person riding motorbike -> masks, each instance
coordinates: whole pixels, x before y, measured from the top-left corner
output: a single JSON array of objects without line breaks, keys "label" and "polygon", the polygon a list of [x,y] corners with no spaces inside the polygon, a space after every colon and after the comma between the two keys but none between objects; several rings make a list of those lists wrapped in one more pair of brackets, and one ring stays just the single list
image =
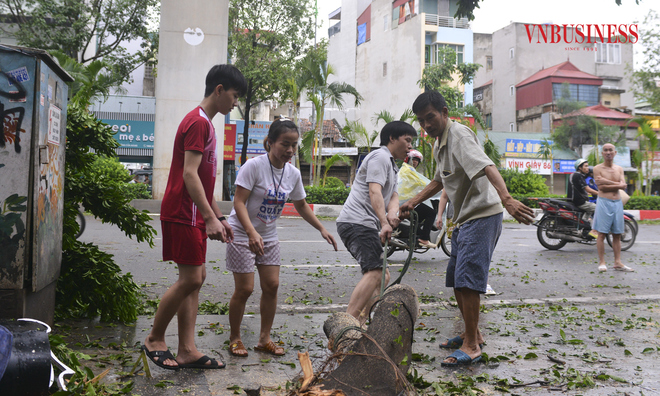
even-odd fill
[{"label": "person riding motorbike", "polygon": [[592,216],[596,208],[596,204],[589,201],[589,194],[596,195],[599,193],[587,185],[585,178],[589,171],[588,160],[581,158],[575,161],[575,168],[576,172],[571,175],[570,180],[569,192],[571,193],[570,199],[579,209],[589,213]]},{"label": "person riding motorbike", "polygon": [[[423,203],[421,203],[414,208],[417,213],[419,218],[418,240],[418,244],[423,247],[430,248],[435,248],[438,246],[434,243],[430,242],[430,234],[436,217],[436,213],[434,209]],[[408,155],[404,161],[413,167],[417,171],[418,166],[423,162],[423,155],[418,151],[413,149],[409,151]]]},{"label": "person riding motorbike", "polygon": [[[585,180],[587,184],[588,187],[597,192],[598,192],[598,188],[593,177],[593,167],[589,165],[587,176],[586,174]],[[595,204],[597,200],[597,194],[591,194],[589,197],[589,202],[591,202]]]}]

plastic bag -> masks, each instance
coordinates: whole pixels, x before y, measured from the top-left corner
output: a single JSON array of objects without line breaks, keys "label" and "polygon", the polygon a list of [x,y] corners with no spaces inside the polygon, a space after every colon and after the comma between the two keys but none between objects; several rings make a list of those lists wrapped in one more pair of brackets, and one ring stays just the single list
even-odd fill
[{"label": "plastic bag", "polygon": [[[424,189],[430,182],[430,180],[418,172],[411,166],[405,163],[403,163],[398,173],[398,177],[397,179],[399,200],[401,204],[412,198]],[[439,191],[435,196],[434,196],[429,199],[439,199],[441,194]],[[431,207],[433,207],[429,200],[423,202]]]}]

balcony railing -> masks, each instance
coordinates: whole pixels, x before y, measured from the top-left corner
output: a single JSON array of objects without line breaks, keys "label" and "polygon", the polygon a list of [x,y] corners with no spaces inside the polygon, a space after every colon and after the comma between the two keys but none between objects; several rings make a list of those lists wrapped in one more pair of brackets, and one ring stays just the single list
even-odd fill
[{"label": "balcony railing", "polygon": [[463,18],[457,19],[452,17],[436,15],[437,14],[425,14],[425,25],[432,25],[442,27],[468,29],[470,28],[468,18]]}]

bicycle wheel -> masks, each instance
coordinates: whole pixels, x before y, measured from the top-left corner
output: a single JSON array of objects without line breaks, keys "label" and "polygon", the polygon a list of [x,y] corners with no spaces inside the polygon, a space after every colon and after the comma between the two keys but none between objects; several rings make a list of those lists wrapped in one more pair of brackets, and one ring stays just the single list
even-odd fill
[{"label": "bicycle wheel", "polygon": [[447,233],[443,233],[441,238],[440,241],[440,245],[444,253],[449,257],[451,256],[451,239],[447,237]]},{"label": "bicycle wheel", "polygon": [[78,232],[75,237],[76,239],[80,237],[84,230],[86,225],[86,222],[83,214],[79,209],[76,217],[76,221],[79,225],[79,229]]}]

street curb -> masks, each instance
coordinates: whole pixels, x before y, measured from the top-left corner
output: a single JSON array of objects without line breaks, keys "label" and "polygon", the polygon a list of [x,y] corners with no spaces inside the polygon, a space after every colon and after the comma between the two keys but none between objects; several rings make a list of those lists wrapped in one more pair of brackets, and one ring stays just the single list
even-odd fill
[{"label": "street curb", "polygon": [[[338,217],[344,205],[309,204],[316,216],[329,217]],[[146,210],[150,213],[160,213],[161,200],[151,200],[141,199],[131,201],[131,205],[139,210]],[[660,220],[660,210],[626,210],[626,212],[632,214],[636,220]],[[233,208],[233,201],[216,201],[222,213],[226,216],[230,213]],[[286,203],[282,213],[283,216],[292,217],[301,217],[294,207],[292,203]],[[508,212],[504,211],[504,221],[511,220],[515,220]],[[543,212],[541,209],[534,209],[534,218]]]}]

